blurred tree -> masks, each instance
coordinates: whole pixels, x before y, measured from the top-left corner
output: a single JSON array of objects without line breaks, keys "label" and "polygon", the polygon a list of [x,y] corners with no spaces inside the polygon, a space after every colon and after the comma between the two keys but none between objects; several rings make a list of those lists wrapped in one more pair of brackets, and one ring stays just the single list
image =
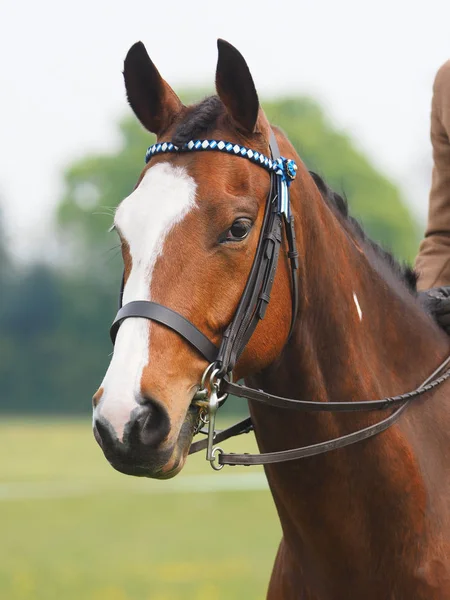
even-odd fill
[{"label": "blurred tree", "polygon": [[9,255],[7,249],[7,242],[5,228],[4,229],[3,213],[0,205],[0,287],[4,281],[5,277],[7,277],[10,272],[11,268],[11,263]]},{"label": "blurred tree", "polygon": [[68,168],[65,174],[65,193],[59,206],[57,214],[58,225],[64,237],[64,244],[72,247],[72,260],[84,269],[88,259],[92,271],[98,268],[107,279],[111,268],[117,276],[117,270],[112,265],[111,254],[117,242],[117,237],[105,235],[111,225],[115,208],[119,202],[131,193],[143,166],[143,153],[154,138],[143,130],[135,119],[127,118],[119,123],[120,146],[116,152],[104,155],[88,156],[76,162]]},{"label": "blurred tree", "polygon": [[11,413],[70,413],[90,411],[90,398],[100,381],[102,367],[106,368],[111,347],[107,334],[108,328],[114,314],[116,290],[114,285],[105,285],[87,271],[75,274],[37,263],[28,265],[16,264],[9,253],[0,212],[0,411]]},{"label": "blurred tree", "polygon": [[111,346],[107,333],[115,310],[114,294],[117,290],[106,292],[104,287],[89,277],[85,278],[65,274],[45,265],[35,264],[24,270],[14,265],[11,271],[7,289],[8,302],[0,302],[0,411],[12,413],[88,413],[91,407],[90,398],[101,381],[102,371],[106,370]]},{"label": "blurred tree", "polygon": [[345,195],[348,200],[352,214],[360,220],[371,238],[393,252],[400,260],[413,261],[419,242],[419,230],[404,202],[399,188],[373,166],[363,152],[359,149],[356,141],[333,127],[315,101],[307,98],[288,98],[263,104],[270,121],[281,127],[286,133],[307,166],[321,175],[334,190]]}]

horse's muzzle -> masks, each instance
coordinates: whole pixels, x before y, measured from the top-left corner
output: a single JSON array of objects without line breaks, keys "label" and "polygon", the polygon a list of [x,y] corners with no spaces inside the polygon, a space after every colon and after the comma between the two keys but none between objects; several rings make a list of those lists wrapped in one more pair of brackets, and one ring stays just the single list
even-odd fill
[{"label": "horse's muzzle", "polygon": [[114,468],[122,473],[139,476],[157,477],[162,468],[170,458],[173,448],[161,448],[170,431],[170,420],[165,407],[153,400],[147,398],[144,403],[139,406],[131,413],[129,421],[125,426],[122,440],[119,440],[109,421],[100,414],[94,416],[93,430],[95,438],[101,447],[107,459]]}]

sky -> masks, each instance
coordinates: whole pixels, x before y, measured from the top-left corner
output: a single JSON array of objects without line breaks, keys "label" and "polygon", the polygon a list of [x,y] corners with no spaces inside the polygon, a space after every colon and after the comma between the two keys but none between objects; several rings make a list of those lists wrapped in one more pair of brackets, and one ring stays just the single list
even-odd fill
[{"label": "sky", "polygon": [[29,1],[0,0],[0,203],[6,220],[9,245],[17,257],[43,256],[49,243],[51,215],[63,188],[62,172],[68,164],[87,153],[112,150],[117,142],[115,122],[128,111],[121,72],[127,49],[140,39],[161,73],[173,88],[212,86],[217,58],[216,38],[225,38],[241,51],[248,63],[261,97],[295,93],[310,94],[319,100],[336,126],[351,135],[357,145],[381,169],[401,186],[405,198],[422,224],[426,216],[432,159],[429,138],[429,118],[433,79],[439,66],[450,57],[450,1],[413,2],[409,0],[300,0],[288,2],[229,0],[220,3],[212,0],[174,0],[170,2],[82,0],[72,3],[50,0]]}]

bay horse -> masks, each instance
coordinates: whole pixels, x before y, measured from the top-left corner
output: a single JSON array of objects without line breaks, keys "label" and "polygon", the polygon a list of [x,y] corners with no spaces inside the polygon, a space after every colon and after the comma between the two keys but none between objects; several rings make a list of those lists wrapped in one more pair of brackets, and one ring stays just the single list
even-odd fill
[{"label": "bay horse", "polygon": [[[124,277],[121,299],[124,308],[135,303],[166,307],[167,314],[193,326],[190,335],[147,315],[127,314],[116,331],[114,354],[102,384],[94,397],[94,434],[110,464],[121,472],[162,479],[172,477],[183,468],[199,423],[199,383],[209,361],[194,345],[193,336],[216,347],[223,342],[245,295],[269,208],[280,194],[272,191],[274,177],[255,163],[255,153],[275,165],[277,150],[298,167],[289,189],[289,206],[281,209],[287,232],[268,236],[280,246],[278,267],[270,273],[268,294],[260,294],[266,308],[232,364],[234,376],[267,391],[267,396],[322,403],[323,407],[400,394],[417,387],[449,354],[449,340],[416,301],[414,275],[368,238],[347,212],[346,203],[328,188],[320,177],[309,172],[284,133],[270,126],[261,107],[250,71],[240,52],[220,39],[216,79],[217,95],[186,108],[151,61],[142,43],[134,44],[125,59],[124,76],[129,105],[146,129],[157,135],[157,145],[133,192],[118,206],[113,224],[122,242]],[[450,405],[443,384],[414,400],[391,427],[379,434],[339,449],[298,460],[266,464],[265,470],[284,534],[275,561],[267,596],[271,600],[381,600],[441,600],[450,598]],[[381,419],[379,412],[301,412],[250,400],[250,412],[260,452],[269,457],[305,445],[322,444],[374,426]],[[209,141],[228,140],[231,151],[180,152],[179,148],[197,150]],[[393,416],[393,405],[386,404],[387,414]],[[225,382],[229,373],[220,373]]]}]

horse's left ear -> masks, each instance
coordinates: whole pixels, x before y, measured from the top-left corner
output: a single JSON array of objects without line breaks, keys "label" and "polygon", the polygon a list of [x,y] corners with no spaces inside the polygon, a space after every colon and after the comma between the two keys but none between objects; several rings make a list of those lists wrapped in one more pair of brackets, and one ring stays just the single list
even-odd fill
[{"label": "horse's left ear", "polygon": [[173,90],[161,76],[148,55],[143,42],[138,42],[130,48],[125,59],[123,72],[128,100],[135,114],[147,130],[158,135],[164,132],[170,125],[183,106],[180,100]]},{"label": "horse's left ear", "polygon": [[258,129],[257,123],[260,110],[258,97],[251,73],[245,60],[239,51],[225,40],[218,39],[218,60],[216,72],[216,89],[219,96],[225,106],[230,117],[237,127],[247,133],[255,133]]}]

